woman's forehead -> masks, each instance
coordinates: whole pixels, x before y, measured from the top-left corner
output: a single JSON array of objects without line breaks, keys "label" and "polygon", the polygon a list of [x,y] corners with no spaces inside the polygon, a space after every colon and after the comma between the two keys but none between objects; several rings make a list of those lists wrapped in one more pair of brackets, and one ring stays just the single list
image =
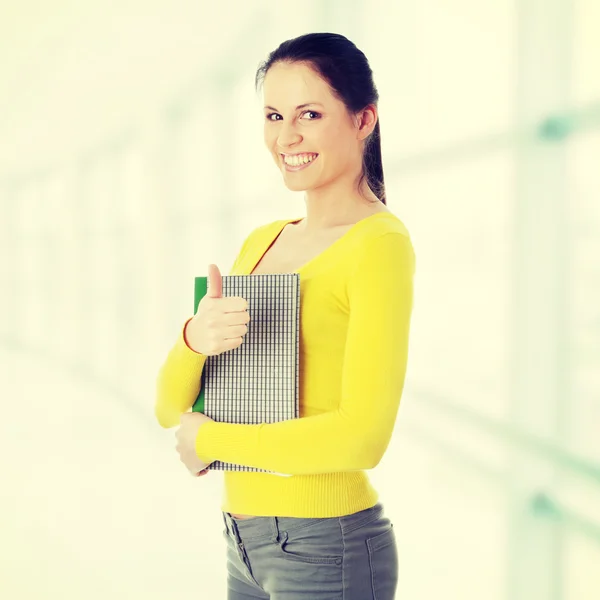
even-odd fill
[{"label": "woman's forehead", "polygon": [[278,98],[282,102],[297,102],[297,104],[303,104],[311,102],[326,102],[331,96],[328,84],[310,67],[304,64],[294,63],[278,63],[272,66],[265,76],[263,90],[266,104],[274,105]]},{"label": "woman's forehead", "polygon": [[305,91],[310,92],[314,91],[327,90],[327,84],[312,68],[307,65],[298,63],[277,63],[271,67],[265,76],[264,84],[265,94],[268,87],[270,91],[290,87],[297,91]]}]

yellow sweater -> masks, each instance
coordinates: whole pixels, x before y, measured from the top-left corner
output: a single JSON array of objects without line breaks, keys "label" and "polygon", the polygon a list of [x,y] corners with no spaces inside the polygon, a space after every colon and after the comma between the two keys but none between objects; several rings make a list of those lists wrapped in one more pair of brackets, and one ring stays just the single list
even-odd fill
[{"label": "yellow sweater", "polygon": [[[320,254],[298,269],[301,290],[299,399],[301,418],[268,424],[240,424],[209,422],[201,426],[196,442],[197,455],[204,461],[220,460],[293,475],[286,477],[265,473],[225,471],[221,509],[228,512],[261,516],[322,517],[343,516],[374,506],[379,497],[365,472],[378,464],[387,448],[394,428],[406,373],[415,263],[415,256],[409,235],[403,223],[392,213],[381,212],[362,219]],[[170,351],[158,375],[155,414],[163,428],[179,425],[180,415],[190,409],[198,395],[201,375],[206,356],[193,351],[186,344],[182,327],[178,340]],[[232,275],[250,274],[285,225],[298,219],[276,221],[257,228],[245,240],[231,270]]]}]

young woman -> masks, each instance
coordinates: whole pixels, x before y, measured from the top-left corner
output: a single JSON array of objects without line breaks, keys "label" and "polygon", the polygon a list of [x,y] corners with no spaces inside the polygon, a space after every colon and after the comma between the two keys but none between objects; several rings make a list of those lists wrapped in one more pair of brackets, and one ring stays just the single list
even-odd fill
[{"label": "young woman", "polygon": [[258,227],[246,238],[230,272],[237,275],[298,272],[301,280],[300,418],[271,424],[246,425],[217,422],[200,413],[188,412],[198,395],[200,377],[206,358],[242,345],[249,321],[245,299],[221,296],[221,275],[215,264],[209,267],[210,288],[194,316],[186,321],[158,376],[156,415],[163,428],[179,425],[176,436],[179,457],[193,475],[207,474],[206,467],[216,459],[292,475],[286,478],[263,472],[224,472],[223,516],[228,547],[228,599],[392,600],[399,576],[396,540],[392,525],[365,471],[378,465],[390,441],[405,380],[412,301],[415,257],[406,226],[386,207],[377,105],[378,95],[367,58],[353,43],[339,34],[314,33],[283,42],[257,70],[256,84],[264,83],[264,141],[288,189],[305,192],[305,217],[280,220]]}]

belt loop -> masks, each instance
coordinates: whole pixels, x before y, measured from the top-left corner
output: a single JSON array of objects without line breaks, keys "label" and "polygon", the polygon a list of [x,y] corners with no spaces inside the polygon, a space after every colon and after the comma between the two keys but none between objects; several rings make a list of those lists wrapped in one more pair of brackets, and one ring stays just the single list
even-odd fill
[{"label": "belt loop", "polygon": [[227,513],[223,511],[222,510],[222,515],[225,526],[225,529],[228,536],[230,533],[230,531],[227,518]]},{"label": "belt loop", "polygon": [[229,523],[227,520],[227,514],[226,512],[222,512],[223,518],[223,523],[225,523],[225,530],[227,533],[228,536],[229,534]]}]

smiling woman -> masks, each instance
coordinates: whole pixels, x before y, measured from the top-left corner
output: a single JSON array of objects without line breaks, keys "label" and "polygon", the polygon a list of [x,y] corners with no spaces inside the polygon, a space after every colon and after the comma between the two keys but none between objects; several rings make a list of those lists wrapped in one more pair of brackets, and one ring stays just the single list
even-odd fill
[{"label": "smiling woman", "polygon": [[[357,191],[364,192],[361,184],[366,178],[369,188],[366,196],[373,196],[385,204],[385,195],[379,138],[379,124],[376,104],[378,97],[369,72],[370,84],[359,94],[348,86],[344,88],[337,80],[340,76],[327,56],[323,55],[310,62],[272,58],[272,64],[259,70],[257,77],[264,75],[265,117],[264,140],[276,163],[284,174],[303,171],[302,177],[288,177],[283,179],[289,189],[299,191],[309,188],[320,188],[318,203],[322,203],[322,193],[329,197],[337,195],[341,186],[354,187],[353,177],[359,176]],[[298,98],[307,98],[304,103],[296,104]],[[305,169],[307,164],[318,168]]]},{"label": "smiling woman", "polygon": [[377,109],[378,96],[366,56],[346,37],[318,32],[283,42],[257,71],[256,84],[264,78],[264,141],[288,189],[305,192],[306,216],[268,223],[249,233],[231,269],[231,275],[295,272],[300,275],[301,296],[300,333],[300,418],[259,425],[217,422],[200,413],[185,415],[197,397],[206,358],[241,346],[250,323],[244,298],[222,298],[219,270],[212,264],[208,272],[215,289],[201,300],[195,315],[187,320],[159,375],[156,416],[165,428],[181,422],[177,435],[180,458],[195,476],[216,460],[292,475],[281,478],[265,472],[226,471],[222,511],[228,548],[228,599],[233,600],[274,597],[362,600],[393,600],[398,578],[398,557],[393,527],[365,471],[378,465],[391,439],[406,376],[415,258],[410,236],[401,220],[386,208]]}]

